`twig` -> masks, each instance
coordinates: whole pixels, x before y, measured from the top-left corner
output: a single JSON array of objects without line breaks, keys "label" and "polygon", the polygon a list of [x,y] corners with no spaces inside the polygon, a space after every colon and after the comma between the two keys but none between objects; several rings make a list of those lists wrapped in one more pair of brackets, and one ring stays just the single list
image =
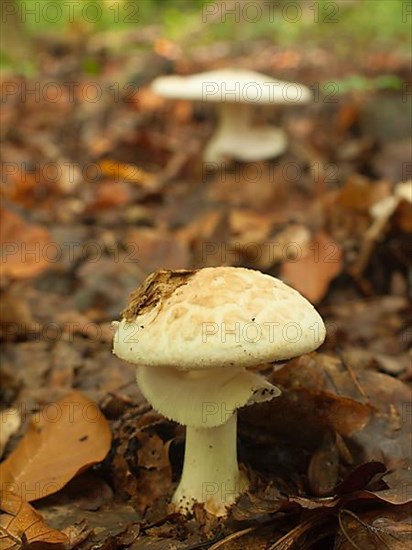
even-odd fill
[{"label": "twig", "polygon": [[254,531],[260,527],[262,526],[258,526],[256,527],[250,527],[237,532],[233,533],[227,537],[212,545],[208,550],[217,550],[221,548],[227,543],[231,542],[240,538]]}]

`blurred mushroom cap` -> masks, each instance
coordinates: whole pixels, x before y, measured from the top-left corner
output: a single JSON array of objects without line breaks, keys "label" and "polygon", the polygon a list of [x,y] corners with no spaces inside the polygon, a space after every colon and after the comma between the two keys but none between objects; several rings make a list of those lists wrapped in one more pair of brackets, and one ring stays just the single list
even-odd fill
[{"label": "blurred mushroom cap", "polygon": [[312,98],[312,94],[309,88],[299,83],[293,83],[277,80],[271,77],[251,70],[227,68],[217,70],[186,76],[162,76],[155,79],[152,83],[151,87],[154,92],[163,97],[174,99],[196,100],[226,103],[279,104],[285,104],[308,103]]}]

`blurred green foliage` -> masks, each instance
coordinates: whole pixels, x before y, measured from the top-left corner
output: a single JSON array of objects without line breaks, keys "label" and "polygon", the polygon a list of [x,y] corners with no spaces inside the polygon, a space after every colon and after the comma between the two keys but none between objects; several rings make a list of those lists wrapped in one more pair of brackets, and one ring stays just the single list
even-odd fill
[{"label": "blurred green foliage", "polygon": [[[200,28],[195,41],[227,40],[267,38],[279,43],[289,43],[299,40],[315,40],[332,39],[336,41],[350,41],[349,46],[373,43],[410,46],[412,14],[408,10],[408,0],[218,0],[53,0],[16,0],[20,13],[25,14],[25,25],[33,34],[48,31],[66,32],[74,25],[84,25],[94,31],[129,28],[135,25],[160,25],[165,37],[171,39],[182,38],[195,26]],[[61,6],[61,10],[56,9],[56,4]],[[3,4],[7,4],[9,0],[3,0]]]},{"label": "blurred green foliage", "polygon": [[157,36],[176,42],[188,50],[193,47],[218,41],[229,41],[247,48],[247,41],[262,40],[282,46],[299,45],[306,48],[320,46],[327,47],[339,57],[353,57],[366,49],[382,49],[409,52],[411,43],[411,25],[410,0],[141,0],[1,0],[3,37],[1,50],[3,61],[27,62],[27,53],[24,55],[22,44],[30,38],[51,34],[87,36],[97,32],[111,31],[118,32],[155,27]]},{"label": "blurred green foliage", "polygon": [[356,91],[361,91],[386,90],[401,91],[403,86],[403,81],[397,75],[382,75],[375,78],[370,78],[356,74],[352,74],[343,79],[335,80],[334,82],[339,94],[343,94],[347,92]]}]

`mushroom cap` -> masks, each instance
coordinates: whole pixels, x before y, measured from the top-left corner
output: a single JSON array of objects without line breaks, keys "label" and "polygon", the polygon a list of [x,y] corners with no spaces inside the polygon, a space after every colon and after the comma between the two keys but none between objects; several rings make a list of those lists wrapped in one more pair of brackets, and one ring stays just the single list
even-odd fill
[{"label": "mushroom cap", "polygon": [[298,292],[278,279],[255,270],[238,267],[211,267],[194,271],[180,270],[175,271],[161,270],[149,276],[131,296],[129,305],[123,313],[124,318],[117,326],[114,341],[114,353],[121,358],[132,363],[149,367],[172,367],[182,370],[191,370],[235,366],[240,368],[254,366],[261,363],[291,358],[316,349],[325,339],[325,327],[322,319],[311,303]]},{"label": "mushroom cap", "polygon": [[291,83],[274,79],[272,77],[250,70],[226,68],[187,76],[164,76],[156,78],[152,83],[151,87],[154,92],[164,97],[174,99],[198,100],[215,102],[236,103],[272,104],[293,103],[306,103],[311,100],[312,94],[309,88],[297,83]]}]

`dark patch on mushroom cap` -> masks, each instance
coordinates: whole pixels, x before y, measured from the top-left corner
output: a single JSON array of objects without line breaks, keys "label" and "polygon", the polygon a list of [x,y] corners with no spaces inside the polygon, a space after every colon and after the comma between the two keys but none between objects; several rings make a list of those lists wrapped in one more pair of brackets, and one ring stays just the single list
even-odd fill
[{"label": "dark patch on mushroom cap", "polygon": [[146,313],[156,306],[159,302],[168,298],[181,286],[188,283],[189,280],[198,270],[169,270],[161,269],[148,276],[143,282],[135,291],[131,293],[128,305],[122,312],[122,317],[129,322],[133,322],[138,315]]}]

